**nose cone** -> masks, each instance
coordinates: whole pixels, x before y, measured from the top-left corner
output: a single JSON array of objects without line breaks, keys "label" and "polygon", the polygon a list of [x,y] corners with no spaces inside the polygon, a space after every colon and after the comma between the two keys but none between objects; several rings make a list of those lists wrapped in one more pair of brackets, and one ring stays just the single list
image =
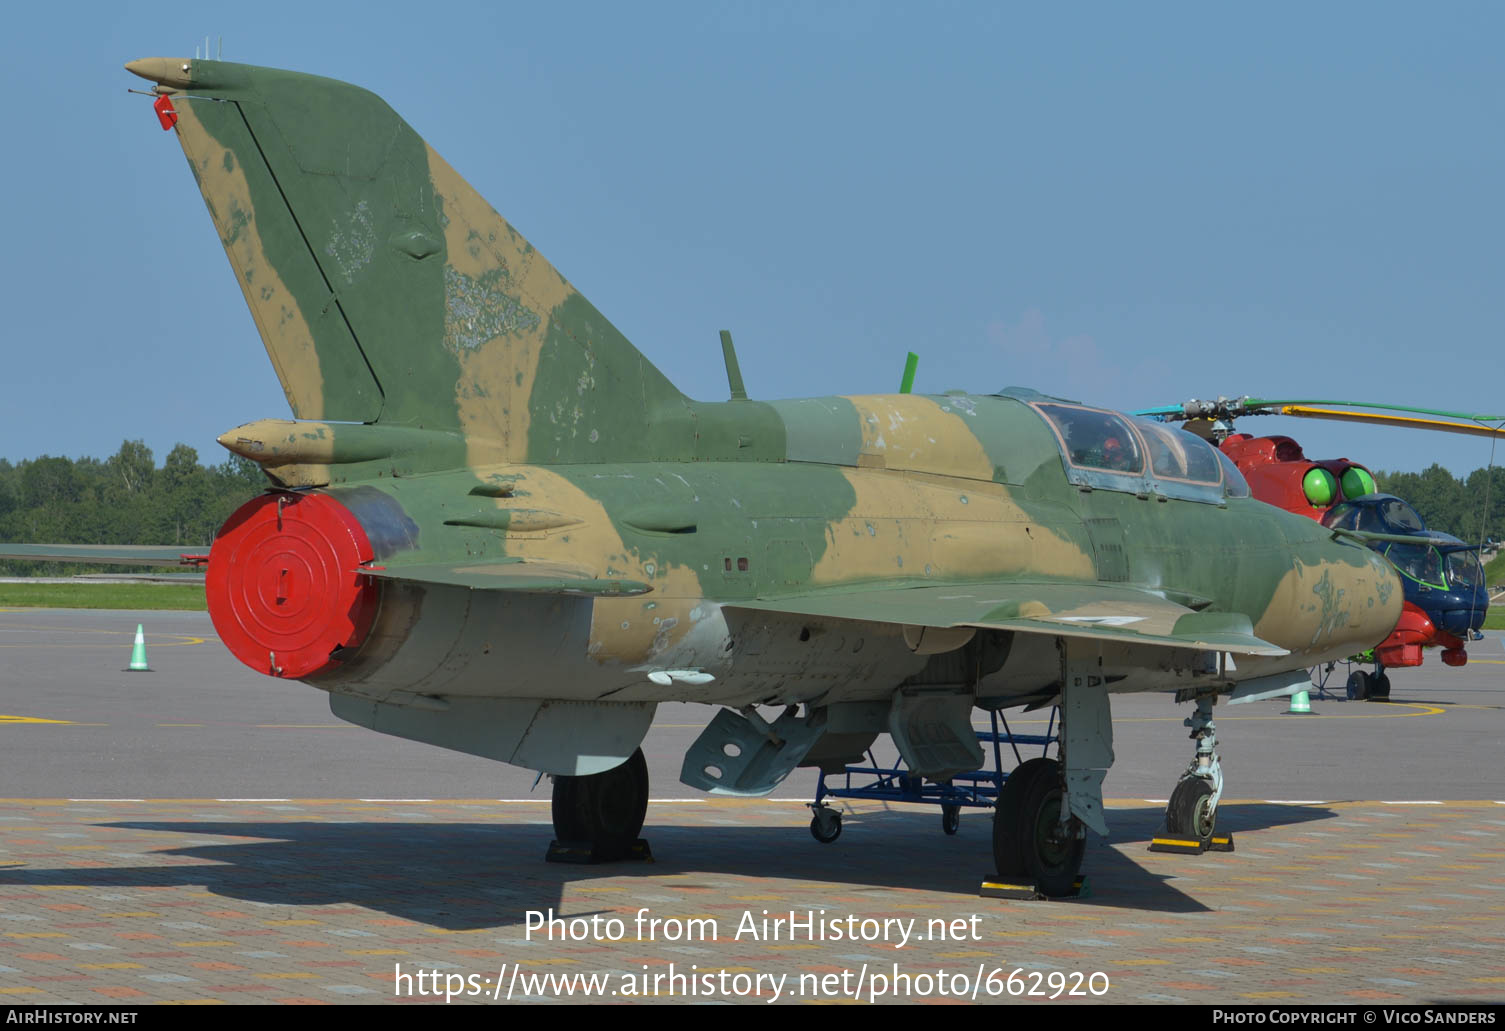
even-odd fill
[{"label": "nose cone", "polygon": [[162,85],[177,88],[186,88],[191,84],[192,62],[187,59],[153,57],[132,61],[125,65],[125,69],[136,75]]},{"label": "nose cone", "polygon": [[1326,542],[1314,549],[1309,544],[1278,585],[1265,612],[1256,625],[1256,635],[1302,656],[1308,664],[1353,656],[1375,647],[1391,633],[1400,617],[1404,597],[1399,578],[1391,564],[1380,555],[1361,546]]}]

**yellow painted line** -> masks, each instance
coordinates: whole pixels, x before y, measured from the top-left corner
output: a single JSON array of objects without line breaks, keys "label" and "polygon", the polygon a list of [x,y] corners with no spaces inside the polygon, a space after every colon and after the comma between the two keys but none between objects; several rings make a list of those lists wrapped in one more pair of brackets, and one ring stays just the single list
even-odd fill
[{"label": "yellow painted line", "polygon": [[[1324,719],[1370,719],[1403,718],[1446,714],[1447,708],[1422,703],[1406,702],[1383,703],[1384,708],[1392,710],[1404,707],[1419,710],[1411,712],[1379,712],[1347,714],[1329,712],[1309,714]],[[1245,721],[1283,721],[1287,718],[1285,713],[1274,713],[1263,716],[1235,716],[1219,717],[1218,722]],[[1114,722],[1183,722],[1180,716],[1164,717],[1118,717]]]},{"label": "yellow painted line", "polygon": [[[75,627],[41,626],[18,624],[0,624],[0,630],[24,632],[42,632],[81,635],[89,634],[130,638],[134,640],[135,630],[111,630]],[[146,632],[145,637],[148,644],[154,647],[176,647],[197,645],[220,640],[216,637],[211,637],[180,634]],[[62,645],[55,642],[17,642],[0,645],[2,647],[115,647],[115,644],[83,645],[76,644]],[[0,610],[0,612],[21,610]],[[41,611],[35,609],[26,611]]]},{"label": "yellow painted line", "polygon": [[262,724],[254,725],[255,729],[358,729],[355,724],[343,723],[339,724],[294,725],[280,724]]},{"label": "yellow painted line", "polygon": [[43,718],[12,715],[0,715],[0,724],[42,724],[73,725],[73,721],[49,719]]}]

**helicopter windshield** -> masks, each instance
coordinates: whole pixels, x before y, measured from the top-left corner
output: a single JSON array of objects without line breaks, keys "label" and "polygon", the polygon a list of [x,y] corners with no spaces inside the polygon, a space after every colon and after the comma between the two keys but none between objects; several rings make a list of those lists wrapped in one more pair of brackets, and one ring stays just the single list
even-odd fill
[{"label": "helicopter windshield", "polygon": [[1409,504],[1398,498],[1390,497],[1375,502],[1367,498],[1356,502],[1340,502],[1322,516],[1323,525],[1334,528],[1355,530],[1372,533],[1409,535],[1426,531],[1425,523]]},{"label": "helicopter windshield", "polygon": [[1461,549],[1447,553],[1446,558],[1448,581],[1450,585],[1456,588],[1474,588],[1484,584],[1484,572],[1478,556],[1474,551]]},{"label": "helicopter windshield", "polygon": [[1385,554],[1401,573],[1414,580],[1431,587],[1445,589],[1446,585],[1443,574],[1443,560],[1436,548],[1424,545],[1391,544]]},{"label": "helicopter windshield", "polygon": [[1380,507],[1386,527],[1376,532],[1404,533],[1425,531],[1425,524],[1413,507],[1398,498],[1393,498],[1382,503]]}]

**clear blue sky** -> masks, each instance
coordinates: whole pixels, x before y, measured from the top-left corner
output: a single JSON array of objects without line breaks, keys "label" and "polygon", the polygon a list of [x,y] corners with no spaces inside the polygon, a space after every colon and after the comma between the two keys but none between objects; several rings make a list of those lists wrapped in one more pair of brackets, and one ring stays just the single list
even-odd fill
[{"label": "clear blue sky", "polygon": [[[255,3],[24,5],[8,11],[2,68],[9,104],[4,181],[4,354],[0,457],[111,455],[125,438],[143,437],[160,459],[179,440],[219,462],[218,432],[288,410],[180,150],[121,64],[145,56],[191,56],[206,34],[223,39],[223,58],[332,75],[378,91],[686,392],[709,399],[726,396],[716,331],[733,330],[750,393],[760,398],[896,390],[906,350],[921,353],[918,391],[1021,385],[1124,409],[1214,395],[1347,397],[1489,412],[1505,409],[1505,207],[1504,4],[1062,4],[815,2],[645,3]],[[1314,457],[1349,456],[1378,468],[1471,470],[1490,459],[1487,441],[1269,419],[1244,428],[1294,434]]]}]

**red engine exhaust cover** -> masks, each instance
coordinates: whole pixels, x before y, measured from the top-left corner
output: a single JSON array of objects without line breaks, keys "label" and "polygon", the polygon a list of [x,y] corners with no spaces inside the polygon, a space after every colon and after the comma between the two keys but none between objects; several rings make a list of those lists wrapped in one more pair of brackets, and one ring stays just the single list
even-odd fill
[{"label": "red engine exhaust cover", "polygon": [[211,550],[206,579],[207,608],[222,642],[247,666],[272,676],[299,680],[340,664],[330,654],[337,649],[356,649],[369,633],[377,608],[379,588],[356,570],[374,557],[373,548],[363,527],[346,507],[328,495],[316,493],[272,493],[259,496],[238,509],[219,530]]}]

